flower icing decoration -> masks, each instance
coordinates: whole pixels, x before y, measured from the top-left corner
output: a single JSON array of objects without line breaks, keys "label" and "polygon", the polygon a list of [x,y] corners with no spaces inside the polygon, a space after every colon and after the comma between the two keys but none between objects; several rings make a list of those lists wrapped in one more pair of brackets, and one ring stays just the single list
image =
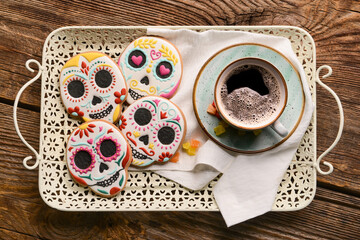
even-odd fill
[{"label": "flower icing decoration", "polygon": [[180,53],[174,45],[165,39],[156,37],[140,37],[130,44],[124,51],[120,57],[118,64],[119,64],[129,87],[129,95],[126,101],[130,104],[142,97],[150,95],[155,95],[167,98],[171,98],[175,93],[180,83],[182,75],[183,68]]},{"label": "flower icing decoration", "polygon": [[157,161],[162,162],[166,162],[170,160],[170,158],[174,155],[169,153],[169,152],[164,152],[160,155],[159,156],[159,160]]},{"label": "flower icing decoration", "polygon": [[84,115],[84,114],[81,110],[80,112],[80,108],[77,106],[73,108],[69,107],[68,110],[69,114],[75,117],[83,117]]},{"label": "flower icing decoration", "polygon": [[125,99],[127,95],[127,92],[125,88],[124,87],[121,91],[121,92],[116,91],[114,94],[116,98],[115,101],[116,104],[118,104],[122,103]]},{"label": "flower icing decoration", "polygon": [[74,180],[81,185],[88,187],[97,194],[107,197],[113,196],[121,191],[125,187],[128,176],[127,169],[131,162],[132,156],[131,149],[124,136],[117,127],[107,121],[99,120],[92,120],[81,125],[73,131],[69,137],[67,145],[66,159],[68,168],[71,175]]},{"label": "flower icing decoration", "polygon": [[104,54],[99,52],[86,52],[75,56],[66,62],[60,73],[60,86],[61,98],[67,111],[72,117],[79,118],[84,121],[88,121],[96,119],[103,119],[115,123],[120,119],[122,105],[127,96],[127,85],[119,67],[111,58]]},{"label": "flower icing decoration", "polygon": [[122,114],[120,121],[119,119],[119,128],[120,130],[125,129],[126,125],[127,125],[126,120]]},{"label": "flower icing decoration", "polygon": [[173,103],[167,99],[157,96],[148,96],[138,100],[129,106],[124,112],[122,116],[122,122],[126,121],[126,125],[119,127],[126,137],[132,150],[133,157],[132,164],[138,166],[144,167],[156,162],[161,163],[168,162],[174,155],[177,151],[185,135],[186,129],[186,122],[183,114],[179,108]]},{"label": "flower icing decoration", "polygon": [[74,135],[77,136],[79,133],[79,136],[81,139],[84,134],[88,137],[89,137],[89,132],[93,132],[95,131],[91,128],[93,128],[96,126],[93,124],[83,124],[76,130]]}]

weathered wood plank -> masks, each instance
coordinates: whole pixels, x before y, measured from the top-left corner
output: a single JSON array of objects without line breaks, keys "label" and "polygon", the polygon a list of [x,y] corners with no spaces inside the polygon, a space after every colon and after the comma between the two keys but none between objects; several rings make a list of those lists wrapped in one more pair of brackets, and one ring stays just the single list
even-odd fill
[{"label": "weathered wood plank", "polygon": [[320,188],[316,197],[312,204],[306,208],[297,212],[269,213],[227,229],[220,213],[216,212],[135,212],[101,213],[79,213],[63,212],[52,209],[45,205],[40,198],[25,199],[18,197],[12,198],[1,194],[0,203],[3,211],[0,211],[0,228],[6,229],[17,232],[23,232],[33,236],[49,239],[66,239],[67,237],[85,239],[115,238],[120,239],[198,239],[225,239],[244,238],[249,239],[258,238],[265,239],[269,238],[286,239],[317,239],[321,238],[332,239],[357,239],[359,235],[360,219],[359,198],[334,192],[330,190]]},{"label": "weathered wood plank", "polygon": [[[356,1],[320,1],[265,1],[261,0],[241,1],[197,1],[183,0],[172,2],[161,0],[155,2],[147,1],[115,1],[89,2],[76,0],[69,2],[45,0],[47,1],[0,1],[0,96],[0,197],[0,238],[9,239],[43,238],[48,239],[86,238],[93,239],[113,238],[124,239],[232,239],[240,238],[249,239],[255,238],[314,239],[322,238],[331,239],[359,239],[359,207],[360,179],[359,171],[360,167],[360,121],[358,121],[360,84],[359,80],[360,70],[360,4]],[[314,37],[317,49],[317,66],[328,64],[333,67],[333,76],[324,80],[339,96],[343,103],[345,114],[345,126],[343,136],[338,146],[324,160],[333,163],[335,170],[330,176],[318,176],[319,185],[337,190],[335,191],[319,187],[314,202],[304,210],[287,213],[269,213],[228,229],[219,213],[166,212],[132,213],[67,213],[51,209],[45,205],[39,196],[37,182],[37,171],[28,171],[22,165],[22,159],[31,154],[15,135],[12,123],[12,109],[9,104],[13,101],[18,90],[35,74],[27,71],[24,65],[27,59],[34,58],[41,61],[42,46],[48,34],[56,28],[69,25],[282,25],[292,25],[304,28]],[[318,87],[317,96],[318,140],[317,144],[318,154],[325,150],[336,136],[338,122],[336,105],[330,94]],[[37,149],[39,142],[39,112],[19,109],[20,128],[25,138]],[[22,107],[38,110],[40,105],[40,82],[36,82],[25,91],[21,99]]]},{"label": "weathered wood plank", "polygon": [[36,237],[25,234],[12,231],[10,231],[6,229],[0,228],[0,237],[5,240],[11,239],[16,240],[21,239],[28,240],[33,239],[37,239]]},{"label": "weathered wood plank", "polygon": [[[0,64],[1,68],[4,72],[2,77],[5,81],[0,86],[8,89],[9,83],[17,82],[15,87],[7,90],[5,94],[1,93],[0,98],[12,99],[16,92],[28,79],[24,78],[18,79],[13,73],[20,73],[26,76],[31,76],[24,67],[25,61],[30,58],[40,60],[43,42],[51,31],[63,26],[74,25],[205,25],[213,24],[220,25],[292,25],[302,27],[309,31],[313,36],[318,46],[318,56],[321,61],[322,56],[328,60],[341,60],[341,65],[346,67],[350,63],[359,60],[358,49],[353,47],[359,39],[357,34],[360,27],[357,20],[359,16],[359,8],[355,1],[338,1],[334,2],[312,1],[306,2],[288,1],[280,5],[272,2],[256,1],[235,3],[218,1],[194,2],[187,0],[176,2],[158,1],[150,6],[147,1],[137,1],[136,3],[129,1],[116,2],[112,1],[106,1],[102,4],[83,4],[83,1],[74,1],[64,4],[47,1],[35,3],[26,1],[14,3],[15,2],[2,2],[2,21],[7,23],[0,26],[0,35],[3,40],[0,46],[1,55]],[[20,101],[30,105],[40,105],[39,99],[36,94],[31,94],[41,85],[37,84],[28,91]]]},{"label": "weathered wood plank", "polygon": [[[123,239],[143,238],[150,239],[195,239],[212,238],[216,239],[253,238],[316,238],[326,236],[333,238],[341,237],[351,239],[358,234],[355,230],[360,224],[359,214],[360,198],[325,189],[319,188],[314,202],[304,210],[290,213],[269,213],[231,228],[227,229],[220,213],[172,212],[116,213],[75,213],[61,212],[47,207],[41,199],[38,190],[37,171],[28,171],[22,166],[21,159],[30,153],[22,147],[22,142],[13,140],[14,129],[1,129],[0,151],[0,204],[1,208],[0,215],[0,229],[2,228],[48,239],[65,239],[65,233],[74,236],[81,236],[85,238],[100,237],[119,237]],[[21,128],[24,136],[32,145],[37,146],[39,127],[35,122],[39,121],[39,113],[20,108],[19,115],[21,122]],[[11,106],[0,103],[0,116],[1,122],[10,121]],[[328,228],[339,230],[328,233]]]},{"label": "weathered wood plank", "polygon": [[[13,196],[18,196],[27,198],[30,197],[37,197],[39,196],[37,184],[37,171],[30,171],[25,168],[22,163],[23,158],[30,155],[34,157],[32,152],[26,148],[26,147],[17,136],[12,121],[12,107],[6,104],[0,103],[0,120],[1,126],[8,126],[1,128],[0,134],[1,135],[0,142],[0,169],[2,169],[0,172],[0,194],[7,194]],[[24,137],[28,142],[31,145],[37,150],[39,145],[39,113],[23,109],[18,110],[19,127]]]},{"label": "weathered wood plank", "polygon": [[[341,70],[341,66],[334,64],[333,66],[334,75],[322,81],[333,89],[340,97],[344,109],[345,123],[343,134],[341,139],[335,149],[322,160],[332,163],[334,167],[334,171],[331,175],[325,176],[319,175],[318,180],[323,183],[330,184],[352,191],[359,193],[360,189],[360,160],[359,162],[360,150],[359,144],[360,136],[360,131],[359,112],[360,100],[358,96],[360,92],[360,82],[354,83],[353,87],[341,76],[348,74],[346,70]],[[317,148],[318,156],[328,148],[336,138],[339,122],[339,115],[336,102],[329,92],[318,86],[317,95]],[[360,69],[354,70],[354,76],[360,75]],[[344,90],[346,84],[350,85],[348,89]],[[322,170],[326,170],[327,166],[322,166]]]},{"label": "weathered wood plank", "polygon": [[[345,126],[343,136],[341,140],[337,146],[324,160],[332,163],[335,169],[333,174],[326,176],[319,176],[318,180],[323,183],[332,185],[351,191],[359,192],[360,187],[359,183],[360,179],[359,172],[359,157],[360,149],[358,144],[360,137],[360,124],[358,120],[358,116],[360,100],[358,96],[360,89],[360,85],[357,77],[360,73],[360,69],[357,63],[360,59],[360,37],[358,33],[360,29],[359,18],[360,20],[360,5],[349,1],[339,1],[335,2],[323,2],[317,6],[318,16],[313,19],[313,23],[314,29],[311,33],[315,40],[317,49],[317,65],[328,64],[333,68],[333,75],[323,81],[337,93],[343,104],[345,115]],[[336,102],[328,92],[320,87],[318,87],[317,96],[317,126],[318,138],[317,147],[319,155],[329,147],[336,136],[339,121]],[[327,167],[323,167],[325,171]]]}]

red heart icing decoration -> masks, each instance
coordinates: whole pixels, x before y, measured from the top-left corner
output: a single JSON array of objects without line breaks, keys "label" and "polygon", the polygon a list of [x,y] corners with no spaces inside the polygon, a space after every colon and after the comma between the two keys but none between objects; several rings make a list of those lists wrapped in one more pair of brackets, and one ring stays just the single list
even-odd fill
[{"label": "red heart icing decoration", "polygon": [[140,65],[143,59],[143,57],[141,56],[132,56],[131,58],[132,62],[138,66]]},{"label": "red heart icing decoration", "polygon": [[86,141],[90,144],[92,144],[93,143],[93,139],[89,139]]},{"label": "red heart icing decoration", "polygon": [[162,76],[165,75],[169,74],[170,70],[170,69],[167,68],[163,65],[161,65],[159,71],[160,69],[160,73]]},{"label": "red heart icing decoration", "polygon": [[152,59],[155,60],[159,59],[161,56],[161,52],[156,52],[155,50],[151,50],[150,54]]}]

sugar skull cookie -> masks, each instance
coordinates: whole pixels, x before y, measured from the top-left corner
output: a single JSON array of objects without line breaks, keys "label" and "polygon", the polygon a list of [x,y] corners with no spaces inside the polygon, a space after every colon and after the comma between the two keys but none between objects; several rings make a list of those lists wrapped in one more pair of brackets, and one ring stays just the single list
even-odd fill
[{"label": "sugar skull cookie", "polygon": [[126,79],[129,89],[129,96],[126,101],[131,104],[136,100],[142,97],[150,95],[157,95],[167,98],[171,98],[175,93],[180,83],[182,75],[182,68],[183,68],[180,54],[176,47],[166,40],[162,38],[154,37],[140,37],[130,44],[121,55],[118,63]]},{"label": "sugar skull cookie", "polygon": [[60,72],[60,88],[62,100],[67,111],[72,117],[79,118],[85,121],[97,119],[103,119],[112,122],[117,122],[121,114],[121,106],[127,96],[127,86],[122,74],[117,64],[111,58],[104,54],[99,52],[89,52],[79,54],[68,60]]},{"label": "sugar skull cookie", "polygon": [[127,170],[132,158],[131,154],[131,150],[126,140],[123,135],[116,126],[106,121],[100,120],[93,120],[82,124],[72,132],[67,143],[66,158],[69,171],[74,180],[81,185],[90,187],[90,189],[101,196],[110,197],[118,193],[125,187],[128,175]]},{"label": "sugar skull cookie", "polygon": [[147,166],[155,162],[164,163],[170,160],[176,152],[182,141],[186,132],[186,121],[182,112],[177,106],[167,99],[157,96],[148,96],[138,100],[129,106],[124,112],[119,123],[119,127],[127,139],[132,150],[132,164],[138,166]]}]

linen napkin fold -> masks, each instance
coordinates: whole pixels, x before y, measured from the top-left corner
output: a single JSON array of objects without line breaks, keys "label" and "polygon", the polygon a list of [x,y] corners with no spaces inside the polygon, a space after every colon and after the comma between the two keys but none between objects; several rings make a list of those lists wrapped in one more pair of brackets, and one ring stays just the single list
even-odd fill
[{"label": "linen napkin fold", "polygon": [[[201,33],[184,29],[180,30],[172,30],[160,28],[148,28],[147,34],[161,36],[172,42],[179,50],[182,56],[184,70],[181,84],[176,94],[171,100],[181,108],[187,120],[187,133],[184,141],[194,138],[201,141],[202,145],[198,152],[195,156],[190,156],[180,150],[180,160],[176,163],[170,162],[163,165],[153,165],[146,169],[151,170],[188,188],[195,190],[201,189],[220,173],[224,173],[214,188],[214,197],[228,227],[264,213],[271,210],[281,180],[296,151],[297,147],[309,124],[314,108],[304,72],[293,51],[290,42],[287,38],[236,31],[206,31]],[[265,45],[275,49],[280,52],[291,61],[300,74],[305,94],[305,107],[302,119],[298,127],[288,140],[274,149],[261,153],[249,155],[243,154],[237,154],[223,149],[209,139],[202,131],[196,119],[193,109],[192,98],[193,86],[197,75],[202,66],[212,55],[228,46],[240,43],[255,43]]]}]

